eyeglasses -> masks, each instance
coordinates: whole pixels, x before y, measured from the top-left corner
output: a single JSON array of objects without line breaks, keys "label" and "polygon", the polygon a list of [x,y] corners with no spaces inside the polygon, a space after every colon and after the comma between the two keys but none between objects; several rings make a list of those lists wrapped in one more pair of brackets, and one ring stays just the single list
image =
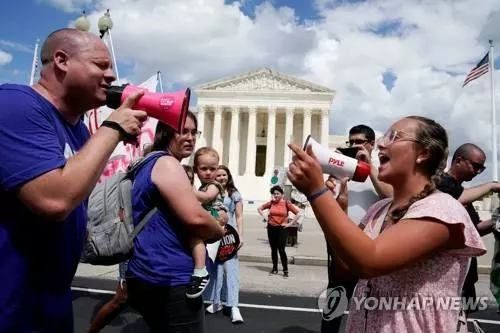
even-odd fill
[{"label": "eyeglasses", "polygon": [[[387,146],[397,141],[407,141],[420,142],[414,138],[412,138],[410,134],[400,130],[388,130],[383,136],[376,140],[376,146]],[[407,135],[406,136],[401,136],[401,134]]]},{"label": "eyeglasses", "polygon": [[476,173],[479,174],[483,172],[486,168],[483,164],[471,161],[471,160],[464,157],[461,158],[469,162],[473,168]]},{"label": "eyeglasses", "polygon": [[195,129],[189,130],[191,129],[183,129],[182,133],[181,134],[182,136],[186,136],[190,135],[195,138],[198,139],[201,135],[202,132]]},{"label": "eyeglasses", "polygon": [[352,147],[354,145],[361,145],[369,141],[366,139],[351,139],[353,140],[346,141],[346,145],[350,147]]}]

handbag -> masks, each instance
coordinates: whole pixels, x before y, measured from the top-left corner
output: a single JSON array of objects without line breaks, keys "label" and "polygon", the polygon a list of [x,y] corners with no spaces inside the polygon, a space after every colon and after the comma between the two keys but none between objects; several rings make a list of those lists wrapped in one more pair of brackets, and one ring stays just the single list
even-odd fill
[{"label": "handbag", "polygon": [[228,260],[234,257],[237,253],[239,249],[240,245],[240,239],[237,230],[232,226],[226,223],[225,228],[225,232],[223,238],[219,242],[219,246],[217,250],[216,256],[216,260],[221,263],[223,263]]}]

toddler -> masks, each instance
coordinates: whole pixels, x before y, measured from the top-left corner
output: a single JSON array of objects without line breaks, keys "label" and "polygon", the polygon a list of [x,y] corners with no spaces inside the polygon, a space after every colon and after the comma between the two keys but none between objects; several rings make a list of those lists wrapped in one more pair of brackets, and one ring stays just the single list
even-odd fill
[{"label": "toddler", "polygon": [[[194,164],[193,168],[201,183],[199,190],[195,191],[197,197],[204,209],[211,213],[214,218],[218,218],[220,210],[227,210],[224,205],[223,200],[223,195],[224,191],[219,183],[215,182],[216,173],[219,163],[219,156],[216,150],[210,147],[204,147],[197,150],[194,156]],[[206,267],[206,248],[203,240],[195,236],[190,239],[190,245],[195,265],[192,278],[186,294],[187,298],[196,298],[202,294],[210,281],[210,277]]]}]

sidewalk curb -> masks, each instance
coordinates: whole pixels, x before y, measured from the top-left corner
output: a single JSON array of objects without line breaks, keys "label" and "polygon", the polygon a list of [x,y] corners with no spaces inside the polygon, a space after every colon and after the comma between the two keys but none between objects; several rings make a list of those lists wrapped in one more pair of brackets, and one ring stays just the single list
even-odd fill
[{"label": "sidewalk curb", "polygon": [[[327,267],[327,259],[325,258],[312,257],[294,256],[288,256],[288,263],[294,265],[317,266],[322,266]],[[265,263],[272,263],[271,257],[258,256],[241,254],[239,256],[239,260],[244,262]]]},{"label": "sidewalk curb", "polygon": [[[288,263],[290,264],[310,266],[327,266],[327,259],[325,258],[316,257],[294,256],[288,256]],[[239,260],[244,262],[267,263],[272,263],[271,257],[259,256],[243,254],[239,254]],[[489,275],[491,271],[491,266],[479,265],[478,268],[478,274]]]}]

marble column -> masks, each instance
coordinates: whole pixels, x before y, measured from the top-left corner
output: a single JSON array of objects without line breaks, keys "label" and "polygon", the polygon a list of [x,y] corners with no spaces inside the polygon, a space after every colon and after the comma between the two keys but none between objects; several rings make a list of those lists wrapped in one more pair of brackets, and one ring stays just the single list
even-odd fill
[{"label": "marble column", "polygon": [[230,111],[231,113],[231,117],[229,149],[229,163],[228,167],[233,175],[239,175],[239,145],[240,147],[239,138],[239,116],[240,112],[239,107],[231,107]]},{"label": "marble column", "polygon": [[310,135],[311,133],[311,118],[312,110],[310,109],[304,109],[303,112],[303,139],[301,143],[302,147],[303,146],[309,134]]},{"label": "marble column", "polygon": [[293,142],[293,131],[294,109],[286,109],[285,112],[286,116],[285,131],[285,138],[284,159],[284,167],[288,168],[288,166],[291,162],[292,153],[290,149],[288,148],[287,144]]},{"label": "marble column", "polygon": [[271,106],[268,110],[267,138],[266,155],[266,164],[265,175],[272,175],[275,165],[275,142],[276,120],[276,108]]},{"label": "marble column", "polygon": [[200,137],[197,141],[197,148],[206,146],[206,138],[205,140],[206,134],[204,133],[205,115],[205,110],[206,106],[199,106],[198,109],[197,115],[198,129],[201,133]]},{"label": "marble column", "polygon": [[321,143],[324,147],[328,147],[329,135],[329,111],[328,109],[324,109],[322,110],[321,119]]},{"label": "marble column", "polygon": [[221,106],[217,106],[215,107],[214,116],[214,124],[212,136],[212,147],[218,152],[221,157],[223,153],[222,151],[221,132],[222,112],[222,108]]},{"label": "marble column", "polygon": [[256,156],[256,119],[257,109],[252,107],[249,110],[248,130],[246,162],[245,175],[251,176],[255,176]]}]

